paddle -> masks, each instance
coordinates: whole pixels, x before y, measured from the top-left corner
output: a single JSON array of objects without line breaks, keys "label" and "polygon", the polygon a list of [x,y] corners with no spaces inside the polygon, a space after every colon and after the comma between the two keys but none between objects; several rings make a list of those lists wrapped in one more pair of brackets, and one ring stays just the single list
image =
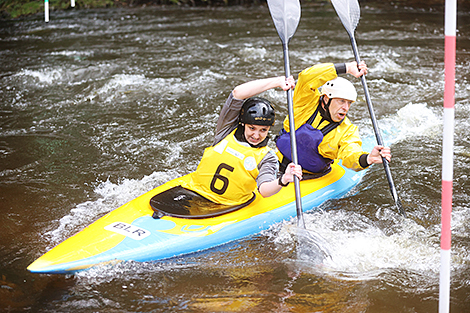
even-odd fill
[{"label": "paddle", "polygon": [[[360,18],[360,8],[357,0],[331,0],[332,3],[338,15],[350,38],[351,43],[356,62],[360,64],[360,59],[354,33]],[[366,81],[365,75],[361,75],[361,79],[365,95],[367,104],[374,130],[377,141],[378,144],[384,146],[383,141],[378,127]],[[395,188],[388,161],[382,157],[384,169],[386,173],[391,193],[396,205],[403,216],[406,217],[406,214],[403,208]]]},{"label": "paddle", "polygon": [[[284,58],[285,75],[287,79],[290,75],[290,71],[288,51],[288,44],[296,31],[300,18],[300,13],[301,13],[299,0],[268,0],[267,3],[276,29],[282,42]],[[292,160],[295,164],[298,164],[296,139],[295,134],[295,125],[294,121],[293,104],[292,91],[290,88],[287,92],[288,112],[291,142]],[[305,225],[303,217],[299,178],[294,175],[294,180],[296,200],[297,220],[297,226],[305,228]]]}]

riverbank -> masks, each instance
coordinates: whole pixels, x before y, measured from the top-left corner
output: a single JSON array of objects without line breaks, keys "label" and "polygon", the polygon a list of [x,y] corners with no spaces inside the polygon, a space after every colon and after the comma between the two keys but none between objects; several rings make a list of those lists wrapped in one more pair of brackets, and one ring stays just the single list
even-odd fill
[{"label": "riverbank", "polygon": [[[266,0],[75,0],[75,8],[85,8],[128,7],[163,5],[190,6],[225,6],[242,5],[246,6],[263,4]],[[18,0],[5,0],[0,3],[0,19],[15,19],[27,15],[36,14],[44,11],[44,1]],[[443,0],[393,0],[385,3],[380,1],[381,4],[387,4],[398,6],[404,6],[424,8],[442,8],[443,4]],[[49,9],[50,11],[71,9],[71,0],[49,0]],[[324,4],[328,2],[324,0],[304,0],[302,5],[315,4]],[[470,7],[470,0],[458,0],[458,6]],[[363,1],[360,3],[372,3],[377,1]]]}]

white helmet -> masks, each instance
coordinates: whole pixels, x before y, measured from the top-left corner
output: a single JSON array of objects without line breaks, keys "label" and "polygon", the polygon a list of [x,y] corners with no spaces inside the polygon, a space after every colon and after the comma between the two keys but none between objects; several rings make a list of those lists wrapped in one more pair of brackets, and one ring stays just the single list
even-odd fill
[{"label": "white helmet", "polygon": [[357,93],[355,88],[351,82],[341,77],[338,77],[329,81],[324,85],[322,86],[321,91],[321,95],[326,95],[330,98],[339,98],[349,100],[355,102],[357,98]]}]

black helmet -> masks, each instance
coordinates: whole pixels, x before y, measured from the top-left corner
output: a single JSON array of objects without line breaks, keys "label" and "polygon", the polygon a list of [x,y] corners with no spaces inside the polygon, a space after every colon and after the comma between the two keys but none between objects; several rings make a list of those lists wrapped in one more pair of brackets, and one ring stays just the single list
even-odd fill
[{"label": "black helmet", "polygon": [[273,126],[275,121],[275,114],[274,109],[269,101],[263,98],[257,97],[252,97],[245,100],[242,107],[239,118],[240,122],[246,124],[258,125]]}]

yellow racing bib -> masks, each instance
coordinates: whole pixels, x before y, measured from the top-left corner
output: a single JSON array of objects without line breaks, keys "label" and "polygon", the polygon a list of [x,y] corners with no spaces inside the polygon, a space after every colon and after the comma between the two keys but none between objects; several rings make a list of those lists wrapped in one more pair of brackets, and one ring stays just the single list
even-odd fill
[{"label": "yellow racing bib", "polygon": [[196,171],[192,173],[190,181],[184,187],[194,191],[214,202],[229,205],[236,205],[244,203],[251,199],[253,195],[252,193],[256,188],[256,178],[259,174],[258,165],[270,149],[269,147],[254,148],[245,146],[236,141],[234,134],[236,129],[216,145],[206,148]]}]

